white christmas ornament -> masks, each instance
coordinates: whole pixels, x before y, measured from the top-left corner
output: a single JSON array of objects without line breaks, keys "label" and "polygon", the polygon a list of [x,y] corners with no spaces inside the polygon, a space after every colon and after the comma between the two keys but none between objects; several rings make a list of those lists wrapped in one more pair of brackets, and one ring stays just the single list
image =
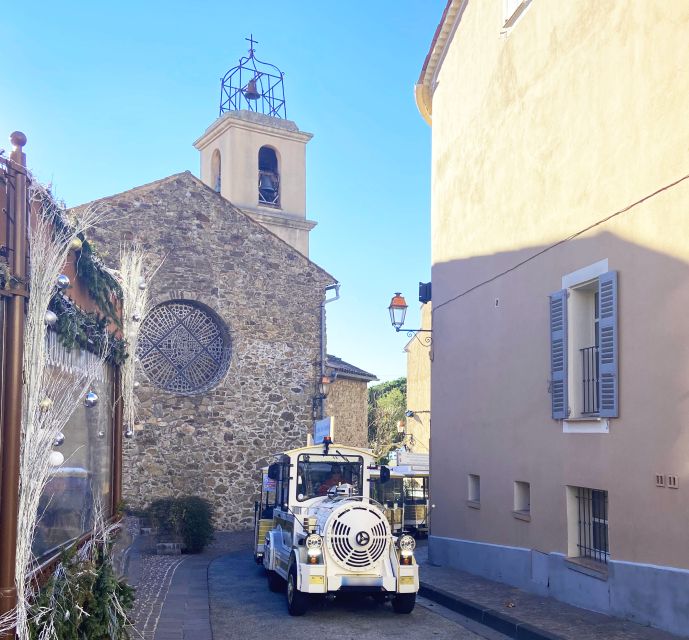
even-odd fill
[{"label": "white christmas ornament", "polygon": [[52,311],[51,310],[47,310],[45,314],[44,319],[45,323],[49,326],[54,326],[58,320],[58,316]]},{"label": "white christmas ornament", "polygon": [[54,467],[60,466],[64,461],[64,456],[61,452],[55,451],[51,451],[49,458],[50,465]]}]

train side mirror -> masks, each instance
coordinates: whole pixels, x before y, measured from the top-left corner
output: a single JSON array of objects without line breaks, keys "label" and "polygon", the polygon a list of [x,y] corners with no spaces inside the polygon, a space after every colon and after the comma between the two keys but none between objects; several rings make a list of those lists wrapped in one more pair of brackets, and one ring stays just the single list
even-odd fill
[{"label": "train side mirror", "polygon": [[391,475],[390,469],[386,466],[381,466],[380,471],[380,483],[383,484],[387,483],[390,479]]},{"label": "train side mirror", "polygon": [[280,463],[272,463],[268,468],[268,478],[272,480],[278,480],[280,475]]}]

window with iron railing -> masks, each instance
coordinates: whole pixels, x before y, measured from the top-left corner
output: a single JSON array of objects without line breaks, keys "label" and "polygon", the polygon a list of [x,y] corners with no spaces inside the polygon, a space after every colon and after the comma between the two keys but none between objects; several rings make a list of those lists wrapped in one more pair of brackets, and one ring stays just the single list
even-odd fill
[{"label": "window with iron railing", "polygon": [[[552,418],[579,420],[619,417],[618,393],[617,272],[602,270],[608,267],[606,260],[604,265],[597,263],[583,270],[582,282],[572,282],[579,272],[563,277],[564,289],[551,295],[550,300],[551,357],[551,374],[550,385]],[[591,271],[595,269],[603,273],[591,280]]]},{"label": "window with iron railing", "polygon": [[576,493],[578,520],[578,538],[577,547],[579,556],[607,564],[609,556],[608,527],[608,491],[578,487]]}]

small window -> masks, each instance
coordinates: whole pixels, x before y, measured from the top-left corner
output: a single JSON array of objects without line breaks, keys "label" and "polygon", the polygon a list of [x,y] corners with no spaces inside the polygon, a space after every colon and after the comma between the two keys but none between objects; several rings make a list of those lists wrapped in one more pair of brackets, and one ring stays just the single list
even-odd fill
[{"label": "small window", "polygon": [[468,476],[468,506],[479,506],[481,498],[480,487],[480,475],[470,474]]},{"label": "small window", "polygon": [[280,180],[279,175],[278,160],[276,152],[273,148],[265,146],[259,150],[258,163],[258,203],[265,206],[280,207]]},{"label": "small window", "polygon": [[514,503],[513,514],[517,517],[523,519],[530,518],[530,483],[522,481],[514,481]]}]

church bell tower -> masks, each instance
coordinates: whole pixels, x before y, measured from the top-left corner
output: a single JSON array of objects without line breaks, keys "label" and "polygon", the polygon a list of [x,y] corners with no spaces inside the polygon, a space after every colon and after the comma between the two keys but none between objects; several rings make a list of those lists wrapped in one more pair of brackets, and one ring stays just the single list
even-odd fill
[{"label": "church bell tower", "polygon": [[284,89],[284,75],[276,66],[257,60],[253,46],[258,43],[251,36],[249,54],[239,60],[239,64],[228,71],[222,79],[219,116],[193,145],[200,151],[201,180],[240,209],[308,257],[309,249],[309,232],[317,223],[306,219],[306,145],[313,135],[301,131],[293,121],[287,119]]}]

